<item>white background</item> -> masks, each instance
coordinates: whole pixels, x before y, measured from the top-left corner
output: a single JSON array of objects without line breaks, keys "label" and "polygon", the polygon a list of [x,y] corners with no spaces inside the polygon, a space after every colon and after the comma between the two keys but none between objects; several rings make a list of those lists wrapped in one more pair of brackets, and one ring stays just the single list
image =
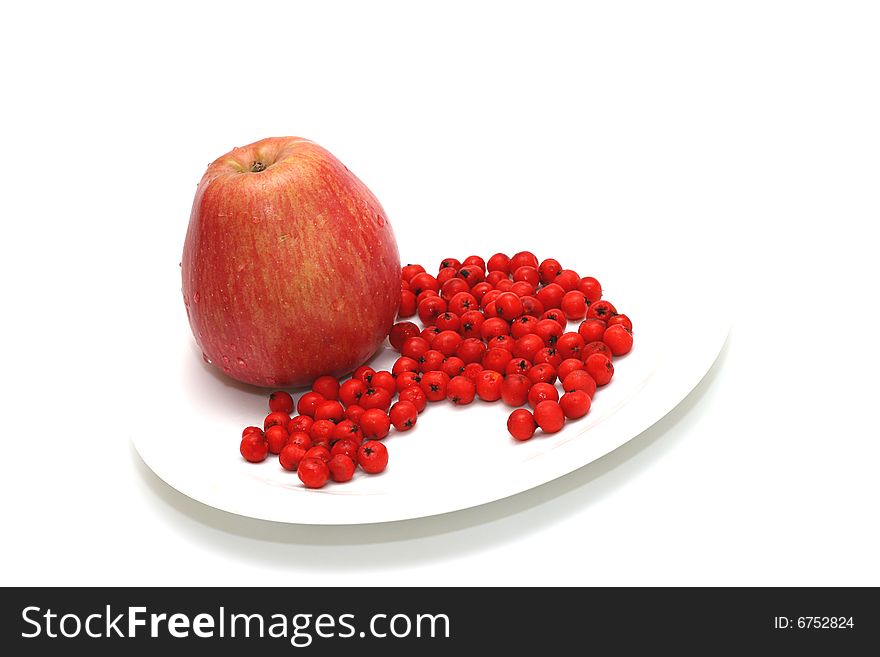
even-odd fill
[{"label": "white background", "polygon": [[[880,17],[875,3],[787,2],[671,3],[296,3],[253,3],[20,3],[5,10],[0,32],[2,107],[3,352],[2,553],[2,584],[288,584],[879,585],[877,303],[876,225],[880,208]],[[485,507],[418,521],[355,528],[286,526],[243,519],[203,507],[168,488],[140,462],[127,437],[141,417],[163,413],[130,394],[151,329],[169,320],[143,313],[144,301],[167,291],[150,284],[177,264],[194,191],[206,164],[234,146],[284,133],[309,137],[330,149],[371,187],[390,214],[405,262],[529,248],[586,272],[612,261],[654,278],[681,272],[714,278],[736,321],[727,346],[707,378],[676,411],[614,454],[551,484]],[[700,312],[669,288],[669,320],[689,332],[700,331]]]}]

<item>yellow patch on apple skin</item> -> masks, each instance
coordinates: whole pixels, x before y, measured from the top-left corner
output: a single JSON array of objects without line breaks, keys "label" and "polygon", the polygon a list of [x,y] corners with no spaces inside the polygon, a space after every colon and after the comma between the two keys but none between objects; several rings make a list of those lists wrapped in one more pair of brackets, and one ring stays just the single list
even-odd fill
[{"label": "yellow patch on apple skin", "polygon": [[[301,385],[324,373],[343,374],[365,361],[380,344],[394,321],[399,300],[399,257],[390,224],[375,221],[386,214],[370,191],[330,154],[310,142],[297,140],[299,151],[288,145],[276,149],[278,157],[270,170],[244,176],[229,171],[218,174],[210,166],[196,195],[184,257],[184,289],[209,291],[207,304],[202,304],[191,321],[195,333],[213,333],[199,342],[203,349],[212,358],[215,343],[234,343],[248,368],[233,367],[232,376],[259,385]],[[286,189],[267,201],[280,185]],[[245,201],[233,202],[234,197],[243,195]],[[277,367],[266,369],[265,363],[275,363]],[[252,154],[241,152],[245,160]]]}]

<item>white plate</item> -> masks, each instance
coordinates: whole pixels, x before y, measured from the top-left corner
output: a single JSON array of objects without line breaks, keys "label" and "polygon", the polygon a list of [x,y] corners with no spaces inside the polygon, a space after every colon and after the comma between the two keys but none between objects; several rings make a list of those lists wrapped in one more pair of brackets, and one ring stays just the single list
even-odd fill
[{"label": "white plate", "polygon": [[[401,520],[450,512],[498,500],[551,481],[607,454],[654,424],[686,397],[711,367],[727,336],[729,323],[718,295],[700,290],[696,283],[663,281],[664,289],[676,289],[675,304],[648,280],[617,278],[610,272],[599,280],[616,291],[608,298],[634,321],[635,345],[631,354],[615,360],[615,379],[596,393],[590,413],[553,436],[538,435],[523,444],[512,441],[505,428],[510,409],[501,402],[490,404],[479,401],[459,409],[448,403],[430,404],[412,431],[387,437],[390,458],[387,470],[378,476],[358,472],[352,481],[307,491],[294,474],[283,470],[274,456],[259,464],[247,464],[238,453],[241,429],[250,424],[260,425],[267,411],[267,392],[236,384],[205,363],[191,337],[179,295],[163,294],[154,311],[170,320],[151,328],[149,356],[140,392],[147,412],[130,435],[144,462],[170,486],[204,504],[236,514],[280,522],[308,524],[358,524]],[[388,347],[374,358],[372,367],[389,369],[396,354]],[[670,313],[684,310],[696,320],[683,326]]]}]

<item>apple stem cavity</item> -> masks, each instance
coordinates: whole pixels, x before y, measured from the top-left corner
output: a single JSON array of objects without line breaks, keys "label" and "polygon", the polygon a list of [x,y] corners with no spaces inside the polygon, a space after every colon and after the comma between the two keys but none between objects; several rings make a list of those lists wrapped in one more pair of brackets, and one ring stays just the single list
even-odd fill
[{"label": "apple stem cavity", "polygon": [[260,172],[266,169],[266,165],[260,161],[253,161],[250,165],[250,171],[255,173]]}]

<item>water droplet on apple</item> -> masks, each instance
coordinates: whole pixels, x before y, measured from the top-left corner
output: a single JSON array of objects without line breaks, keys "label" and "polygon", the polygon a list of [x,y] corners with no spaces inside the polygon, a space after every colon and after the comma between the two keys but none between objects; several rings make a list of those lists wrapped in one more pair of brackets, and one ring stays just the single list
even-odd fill
[{"label": "water droplet on apple", "polygon": [[239,357],[237,360],[238,365],[243,368],[247,368],[247,364],[245,360]]},{"label": "water droplet on apple", "polygon": [[210,358],[208,357],[206,353],[202,352],[202,357],[205,362],[209,364],[212,364],[212,362]]},{"label": "water droplet on apple", "polygon": [[227,364],[230,362],[230,358],[228,356],[224,355],[222,356],[223,362]]},{"label": "water droplet on apple", "polygon": [[252,223],[256,224],[259,223],[260,219],[258,216],[253,216],[252,219]]},{"label": "water droplet on apple", "polygon": [[245,263],[242,263],[238,265],[237,270],[238,272],[242,272],[245,269],[246,265]]},{"label": "water droplet on apple", "polygon": [[377,214],[376,221],[377,219],[377,223],[380,227],[384,227],[385,223],[385,219],[381,214]]},{"label": "water droplet on apple", "polygon": [[200,294],[199,292],[195,292],[193,296],[193,300],[195,303],[199,303],[200,301]]}]

